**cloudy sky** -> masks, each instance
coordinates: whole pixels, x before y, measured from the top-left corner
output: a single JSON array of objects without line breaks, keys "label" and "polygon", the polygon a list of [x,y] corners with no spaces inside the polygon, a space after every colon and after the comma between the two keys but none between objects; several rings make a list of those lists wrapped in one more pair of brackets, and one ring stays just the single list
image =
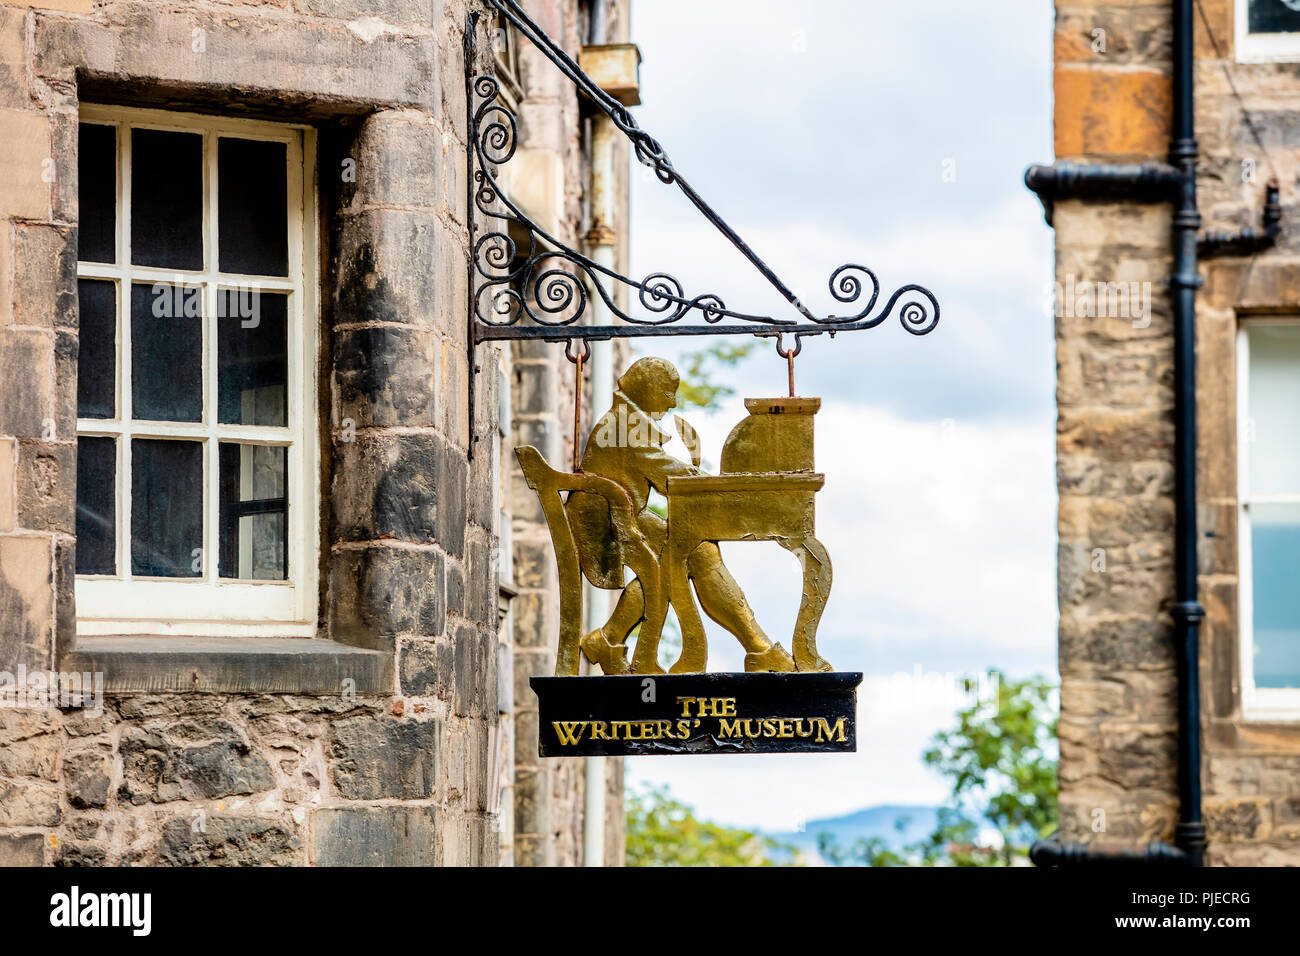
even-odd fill
[{"label": "cloudy sky", "polygon": [[[882,300],[898,286],[916,282],[931,288],[943,306],[939,328],[923,339],[909,335],[894,320],[871,331],[807,340],[796,368],[797,391],[824,398],[817,420],[817,465],[828,481],[818,498],[818,530],[834,562],[835,582],[819,636],[820,650],[840,670],[862,670],[857,755],[635,758],[628,763],[631,780],[663,782],[707,817],[727,823],[784,830],[808,820],[884,803],[938,803],[946,789],[919,761],[930,735],[949,723],[961,699],[953,687],[958,675],[999,667],[1014,675],[1055,672],[1054,349],[1046,293],[1051,270],[1051,234],[1020,178],[1026,165],[1051,159],[1051,4],[1038,0],[975,4],[959,0],[804,0],[634,0],[633,37],[643,51],[641,124],[662,142],[674,164],[816,313],[844,312],[826,288],[831,271],[845,261],[866,264],[882,279]],[[693,294],[716,292],[734,309],[795,317],[784,302],[677,192],[633,168],[632,274],[669,271]],[[801,587],[796,566],[775,544],[724,545],[724,554],[768,632],[788,647]],[[716,416],[690,415],[713,462],[729,429],[745,414],[739,397],[784,394],[785,364],[767,347],[724,377],[739,393]],[[712,628],[710,669],[742,669],[742,655],[733,637]],[[694,343],[652,345],[668,358]]]}]

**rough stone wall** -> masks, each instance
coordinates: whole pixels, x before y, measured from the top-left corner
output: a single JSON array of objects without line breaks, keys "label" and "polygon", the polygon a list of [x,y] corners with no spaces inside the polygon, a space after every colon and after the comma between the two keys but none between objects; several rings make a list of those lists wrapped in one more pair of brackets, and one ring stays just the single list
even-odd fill
[{"label": "rough stone wall", "polygon": [[[1061,830],[1066,839],[1169,840],[1176,820],[1176,681],[1170,608],[1173,592],[1173,368],[1171,315],[1165,280],[1172,267],[1169,205],[1070,201],[1055,205],[1057,306],[1060,659],[1061,680]],[[1219,259],[1201,265],[1206,284],[1197,313],[1201,599],[1207,610],[1202,649],[1206,814],[1212,864],[1300,862],[1300,729],[1241,722],[1237,667],[1235,331],[1242,310],[1300,308],[1293,239],[1255,259]],[[1107,163],[1166,160],[1171,100],[1171,14],[1168,2],[1058,2],[1055,38],[1055,142],[1057,159]],[[1267,170],[1224,79],[1225,64],[1242,90],[1282,175],[1283,203],[1293,209],[1296,111],[1300,96],[1295,65],[1245,65],[1232,62],[1232,0],[1201,0],[1219,52],[1198,15],[1196,40],[1200,202],[1207,229],[1236,229],[1258,222]],[[1069,307],[1082,283],[1149,283],[1152,306],[1148,318]],[[1260,166],[1257,183],[1241,183],[1241,160],[1254,157]]]},{"label": "rough stone wall", "polygon": [[[164,5],[138,0],[48,0],[41,4],[0,3],[0,138],[7,144],[0,190],[0,368],[10,386],[0,390],[0,671],[56,669],[74,648],[77,112],[80,100],[195,109],[317,124],[322,256],[321,298],[322,584],[319,637],[375,650],[388,662],[388,688],[360,694],[124,693],[111,695],[103,712],[0,709],[0,864],[496,864],[501,826],[501,707],[497,681],[499,446],[496,431],[498,349],[479,349],[477,453],[468,458],[463,73],[461,43],[467,0],[287,0],[274,4]],[[580,845],[580,820],[567,811],[546,826]],[[343,159],[355,159],[355,183],[339,173]],[[204,31],[204,51],[192,47],[196,30]]]}]

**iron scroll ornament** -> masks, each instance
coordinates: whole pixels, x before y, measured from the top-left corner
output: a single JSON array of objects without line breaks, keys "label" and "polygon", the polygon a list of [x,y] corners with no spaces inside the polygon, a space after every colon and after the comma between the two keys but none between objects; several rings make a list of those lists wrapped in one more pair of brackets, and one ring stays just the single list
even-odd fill
[{"label": "iron scroll ornament", "polygon": [[[518,145],[516,116],[499,97],[500,86],[494,75],[475,75],[477,13],[470,14],[466,30],[466,85],[469,141],[467,151],[470,201],[470,343],[500,339],[589,340],[662,335],[791,334],[799,337],[874,328],[887,320],[897,307],[902,328],[917,336],[935,329],[941,312],[936,297],[922,285],[910,284],[894,290],[878,313],[871,315],[881,297],[881,283],[872,269],[852,262],[834,269],[827,283],[833,299],[856,310],[845,316],[816,316],[701,197],[671,164],[661,144],[638,126],[626,107],[601,89],[527,15],[515,0],[486,1],[543,53],[631,141],[637,161],[651,168],[662,183],[676,186],[788,301],[804,321],[731,310],[715,292],[688,296],[680,280],[663,271],[635,280],[603,265],[558,239],[531,219],[500,187],[498,173],[514,156]],[[624,324],[593,327],[579,322],[593,294]],[[620,309],[613,293],[620,285],[628,289],[628,300],[641,308]],[[702,318],[703,325],[677,324],[690,317]]]}]

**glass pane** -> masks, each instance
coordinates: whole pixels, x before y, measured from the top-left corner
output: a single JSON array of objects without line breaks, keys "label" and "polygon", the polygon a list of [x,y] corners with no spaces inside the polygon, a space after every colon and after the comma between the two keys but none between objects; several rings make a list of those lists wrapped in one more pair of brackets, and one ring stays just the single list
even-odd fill
[{"label": "glass pane", "polygon": [[1249,386],[1249,422],[1246,439],[1249,444],[1249,493],[1252,498],[1267,495],[1300,493],[1300,390],[1300,327],[1256,326],[1248,330],[1250,355]]},{"label": "glass pane", "polygon": [[79,128],[78,165],[79,198],[78,257],[83,261],[112,263],[116,261],[115,248],[116,204],[116,127],[81,123]]},{"label": "glass pane", "polygon": [[287,192],[287,147],[285,143],[227,138],[220,138],[218,146],[218,218],[219,270],[229,273],[284,276],[288,275]]},{"label": "glass pane", "polygon": [[287,448],[229,443],[221,443],[220,448],[220,510],[221,544],[219,575],[225,578],[283,580],[287,578],[287,498],[286,494]]},{"label": "glass pane", "polygon": [[82,418],[115,418],[116,326],[116,285],[113,281],[78,279],[79,310],[79,345],[77,393],[78,416]]},{"label": "glass pane", "polygon": [[203,191],[202,162],[202,138],[200,134],[142,129],[133,129],[131,165],[131,259],[133,263],[162,268],[199,269],[203,267],[202,219]]},{"label": "glass pane", "polygon": [[79,437],[77,443],[76,574],[116,574],[116,440],[108,437]]},{"label": "glass pane", "polygon": [[218,326],[218,361],[219,421],[224,424],[287,426],[287,299],[286,295],[248,290],[222,290],[219,294]]},{"label": "glass pane", "polygon": [[1300,31],[1300,4],[1296,4],[1294,0],[1249,0],[1249,32],[1254,33],[1276,33]]},{"label": "glass pane", "polygon": [[202,291],[201,286],[175,283],[158,283],[153,285],[133,284],[131,294],[132,415],[137,420],[175,421],[200,421],[202,417]]},{"label": "glass pane", "polygon": [[1253,577],[1254,663],[1255,686],[1263,688],[1300,687],[1300,504],[1274,504],[1270,505],[1251,505],[1251,546]]},{"label": "glass pane", "polygon": [[138,439],[132,441],[131,561],[133,574],[142,576],[197,577],[201,575],[203,538],[202,517],[202,446],[199,442]]}]

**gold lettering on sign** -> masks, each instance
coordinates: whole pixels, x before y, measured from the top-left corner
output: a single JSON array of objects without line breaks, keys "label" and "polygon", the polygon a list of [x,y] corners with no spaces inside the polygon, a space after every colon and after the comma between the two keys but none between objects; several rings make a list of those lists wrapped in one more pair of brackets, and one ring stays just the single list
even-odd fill
[{"label": "gold lettering on sign", "polygon": [[577,745],[588,722],[582,721],[563,721],[561,722],[552,722],[556,733],[562,745]]},{"label": "gold lettering on sign", "polygon": [[[736,716],[736,698],[678,697],[682,710],[682,719],[552,721],[552,727],[560,744],[567,747],[581,744],[585,734],[590,741],[618,741],[635,742],[669,740],[690,740],[693,736],[714,734],[718,739],[780,739],[813,738],[814,743],[848,743],[846,718],[806,717],[772,717],[741,718]],[[717,717],[716,731],[711,731],[702,717]]]},{"label": "gold lettering on sign", "polygon": [[[679,697],[678,701],[682,706],[681,717],[728,716],[736,716],[736,701],[735,697],[716,698]],[[692,716],[691,705],[696,705],[696,711]]]},{"label": "gold lettering on sign", "polygon": [[826,719],[820,717],[815,719],[817,726],[816,742],[822,742],[824,736],[827,741],[847,742],[845,730],[845,718],[839,718],[832,730]]}]

